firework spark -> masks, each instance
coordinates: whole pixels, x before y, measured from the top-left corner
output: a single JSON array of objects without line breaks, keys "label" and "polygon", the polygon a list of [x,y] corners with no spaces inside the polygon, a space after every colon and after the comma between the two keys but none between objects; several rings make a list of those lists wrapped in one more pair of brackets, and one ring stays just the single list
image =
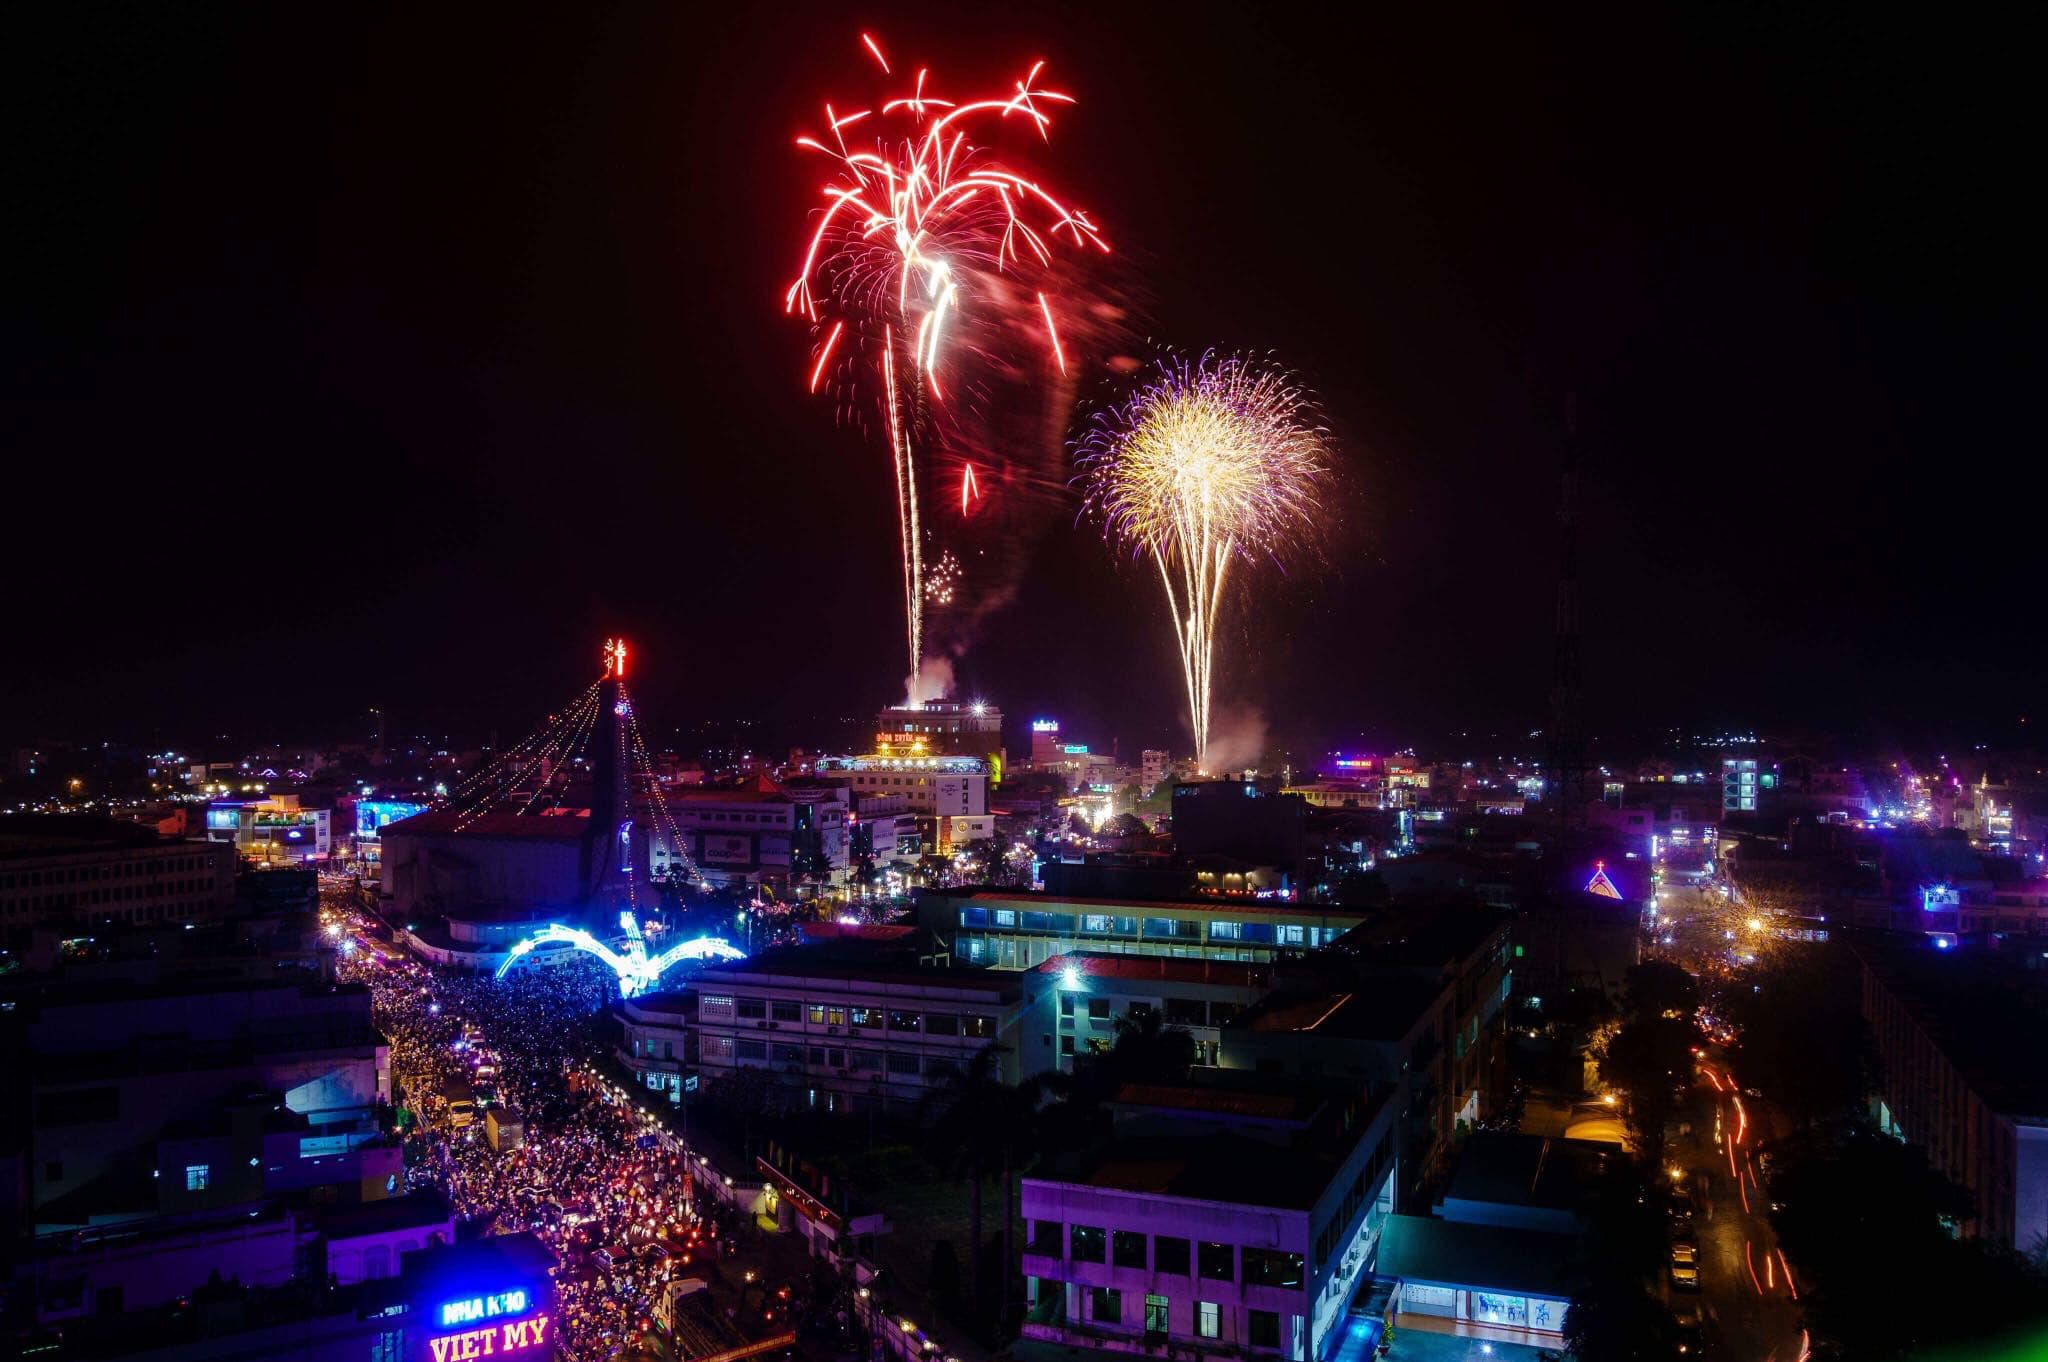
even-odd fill
[{"label": "firework spark", "polygon": [[[1004,93],[957,101],[938,97],[923,68],[902,92],[871,107],[843,113],[827,104],[823,134],[797,138],[798,146],[828,157],[833,169],[821,189],[825,204],[785,298],[785,311],[806,318],[816,335],[808,388],[815,393],[837,363],[863,378],[883,408],[897,485],[908,642],[913,679],[921,669],[923,642],[924,531],[920,522],[918,453],[944,437],[949,399],[965,382],[958,369],[1013,351],[1018,335],[1043,335],[1047,343],[1043,365],[1065,376],[1068,366],[1047,292],[1058,295],[1060,247],[1107,252],[1108,247],[1087,214],[1055,197],[1031,174],[1002,161],[975,138],[1010,125],[1049,140],[1050,107],[1073,103],[1071,96],[1038,86],[1041,61]],[[885,77],[892,69],[875,37],[863,32],[861,42]],[[963,489],[963,515],[972,500]]]},{"label": "firework spark", "polygon": [[1112,542],[1153,560],[1164,585],[1178,644],[1198,764],[1206,767],[1217,620],[1235,559],[1279,561],[1313,537],[1317,524],[1317,492],[1328,470],[1327,434],[1315,423],[1312,400],[1294,380],[1244,357],[1211,353],[1194,362],[1161,362],[1155,375],[1123,405],[1097,414],[1078,446],[1087,505]]}]

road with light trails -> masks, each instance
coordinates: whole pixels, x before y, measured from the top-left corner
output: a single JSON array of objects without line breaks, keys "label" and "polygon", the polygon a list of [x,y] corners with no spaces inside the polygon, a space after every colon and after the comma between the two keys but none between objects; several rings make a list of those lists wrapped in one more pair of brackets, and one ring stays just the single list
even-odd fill
[{"label": "road with light trails", "polygon": [[[1753,1162],[1768,1117],[1760,1101],[1737,1090],[1726,1068],[1710,1058],[1699,1061],[1701,1083],[1712,1103],[1712,1118],[1670,1145],[1671,1157],[1700,1192],[1692,1232],[1699,1247],[1700,1289],[1696,1296],[1707,1321],[1705,1331],[1711,1346],[1708,1355],[1732,1362],[1799,1362],[1805,1351],[1805,1337],[1797,1304],[1798,1283],[1768,1221],[1769,1203]],[[1667,1273],[1667,1296],[1676,1304],[1688,1294],[1670,1287]]]}]

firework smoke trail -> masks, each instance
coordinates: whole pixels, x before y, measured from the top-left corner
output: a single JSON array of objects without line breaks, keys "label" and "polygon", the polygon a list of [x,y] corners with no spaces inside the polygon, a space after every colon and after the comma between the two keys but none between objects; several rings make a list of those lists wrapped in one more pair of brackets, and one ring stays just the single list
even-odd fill
[{"label": "firework smoke trail", "polygon": [[1207,766],[1217,621],[1236,558],[1279,560],[1312,537],[1316,526],[1316,493],[1328,470],[1327,442],[1307,393],[1282,372],[1262,369],[1246,357],[1210,353],[1193,362],[1168,360],[1125,404],[1097,414],[1077,446],[1087,504],[1112,542],[1153,559],[1164,586],[1178,646],[1198,765]]},{"label": "firework smoke trail", "polygon": [[[1108,247],[1085,212],[1062,203],[1032,176],[1001,161],[969,136],[1010,124],[1049,140],[1049,106],[1073,103],[1071,96],[1037,87],[1041,61],[1004,93],[956,102],[933,94],[928,71],[919,69],[900,95],[845,114],[826,104],[824,135],[797,138],[798,146],[830,158],[834,168],[820,190],[826,202],[785,299],[785,312],[804,316],[817,334],[807,387],[815,393],[839,364],[879,381],[898,495],[908,647],[914,685],[923,661],[924,534],[918,485],[918,441],[930,438],[959,379],[950,371],[967,359],[994,357],[997,346],[1014,340],[1020,320],[1046,341],[1045,368],[1067,374],[1056,315],[1058,246],[1107,252]],[[859,40],[885,77],[893,74],[880,42],[864,32]]]}]

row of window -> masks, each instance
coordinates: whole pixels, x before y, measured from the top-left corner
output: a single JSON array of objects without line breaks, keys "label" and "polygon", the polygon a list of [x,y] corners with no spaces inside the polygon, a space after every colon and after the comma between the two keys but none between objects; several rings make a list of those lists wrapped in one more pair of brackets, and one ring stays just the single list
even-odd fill
[{"label": "row of window", "polygon": [[913,1052],[815,1046],[743,1037],[712,1036],[704,1038],[702,1060],[708,1065],[755,1062],[845,1071],[856,1074],[885,1072],[897,1076],[939,1078],[958,1070],[958,1062],[945,1056],[926,1056]]},{"label": "row of window", "polygon": [[[1241,1259],[1243,1281],[1250,1285],[1299,1288],[1304,1282],[1305,1262],[1302,1254],[1217,1242],[1156,1235],[1148,1237],[1145,1233],[1078,1224],[1064,1226],[1058,1221],[1033,1220],[1026,1251],[1047,1256],[1063,1256],[1073,1262],[1102,1263],[1165,1275],[1196,1276],[1203,1280],[1237,1281]],[[1066,1253],[1062,1253],[1062,1230],[1066,1231]]]},{"label": "row of window", "polygon": [[0,891],[95,882],[100,880],[192,872],[213,867],[211,858],[183,856],[142,861],[122,861],[21,872],[0,876]]},{"label": "row of window", "polygon": [[[1203,939],[1201,920],[1195,919],[1064,913],[965,906],[959,909],[960,927],[1018,927],[1023,930],[1063,934],[1103,935],[1191,941]],[[1341,928],[1256,921],[1210,920],[1206,939],[1288,947],[1317,947],[1342,936]]]},{"label": "row of window", "polygon": [[1382,1135],[1330,1221],[1318,1232],[1315,1245],[1317,1263],[1327,1263],[1336,1251],[1342,1234],[1368,1198],[1374,1195],[1392,1158],[1392,1153],[1387,1137]]},{"label": "row of window", "polygon": [[[1123,1292],[1120,1288],[1092,1286],[1086,1288],[1088,1320],[1093,1323],[1115,1326],[1123,1324]],[[1255,1309],[1246,1311],[1247,1343],[1252,1348],[1278,1350],[1281,1346],[1281,1320],[1279,1312]],[[1170,1331],[1170,1297],[1148,1292],[1144,1297],[1143,1329],[1146,1333],[1164,1335]],[[1206,1339],[1220,1339],[1224,1307],[1218,1302],[1196,1301],[1193,1319],[1196,1336]],[[1040,1283],[1040,1290],[1062,1290],[1064,1285],[1044,1278]]]},{"label": "row of window", "polygon": [[947,1036],[993,1039],[996,1033],[995,1017],[985,1014],[934,1013],[906,1010],[742,997],[735,998],[706,995],[699,1000],[699,1016],[705,1020],[770,1020],[780,1023],[808,1022],[812,1026],[829,1026]]}]

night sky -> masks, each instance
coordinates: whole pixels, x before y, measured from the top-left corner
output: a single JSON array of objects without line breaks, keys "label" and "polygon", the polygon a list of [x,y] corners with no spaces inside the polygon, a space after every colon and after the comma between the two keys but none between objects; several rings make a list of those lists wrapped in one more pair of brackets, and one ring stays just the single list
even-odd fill
[{"label": "night sky", "polygon": [[[1673,724],[1913,733],[1944,724],[2002,733],[2046,698],[2038,216],[2037,9],[1941,13],[1778,6],[1474,9],[1337,21],[1315,8],[1101,5],[835,9],[754,6],[357,14],[342,6],[50,6],[6,20],[10,96],[7,623],[0,720],[7,737],[329,736],[380,702],[407,728],[525,727],[593,675],[603,634],[632,636],[642,713],[667,724],[745,714],[792,738],[901,693],[901,629],[889,456],[802,393],[808,336],[781,312],[819,171],[790,145],[827,97],[854,103],[877,88],[857,34],[872,28],[899,66],[1005,82],[1036,57],[1078,98],[1037,160],[1106,230],[1143,334],[1174,345],[1271,349],[1319,392],[1345,460],[1326,571],[1267,577],[1231,629],[1221,690],[1300,743],[1428,741],[1448,728],[1527,730],[1543,722],[1557,558],[1555,507],[1566,394],[1577,394],[1585,483],[1582,589],[1590,722],[1608,732]],[[1178,680],[1157,588],[1050,501],[1021,554],[1021,581],[959,666],[967,689],[1106,745],[1176,739]]]}]

